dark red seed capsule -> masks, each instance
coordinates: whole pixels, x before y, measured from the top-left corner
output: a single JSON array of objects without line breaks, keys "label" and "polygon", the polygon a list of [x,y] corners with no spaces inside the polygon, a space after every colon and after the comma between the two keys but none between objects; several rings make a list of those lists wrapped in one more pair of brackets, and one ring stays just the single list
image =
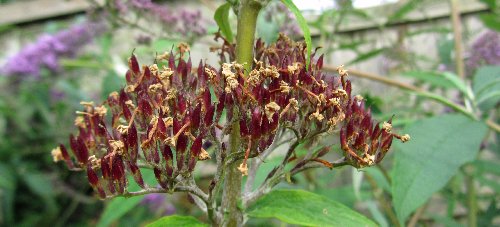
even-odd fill
[{"label": "dark red seed capsule", "polygon": [[145,185],[142,176],[141,172],[137,165],[131,162],[128,162],[129,167],[132,174],[136,182],[141,188],[145,188]]},{"label": "dark red seed capsule", "polygon": [[204,108],[206,110],[210,107],[211,103],[211,94],[209,89],[207,88],[205,88],[205,91],[203,93],[203,98],[202,96]]},{"label": "dark red seed capsule", "polygon": [[255,108],[252,114],[251,123],[250,127],[251,133],[253,138],[257,138],[260,137],[261,133],[261,115],[260,108],[258,107],[256,108]]},{"label": "dark red seed capsule", "polygon": [[154,170],[154,173],[155,177],[162,188],[168,188],[168,183],[167,185],[162,176],[162,171],[158,168],[155,167],[153,170]]},{"label": "dark red seed capsule", "polygon": [[243,115],[240,119],[239,123],[240,129],[240,136],[243,137],[247,137],[245,136],[249,135],[249,130],[247,124],[246,119]]},{"label": "dark red seed capsule", "polygon": [[324,54],[322,54],[319,58],[316,64],[317,69],[320,70],[321,70],[323,66],[323,62]]},{"label": "dark red seed capsule", "polygon": [[185,160],[185,154],[183,153],[176,153],[176,160],[177,166],[177,170],[180,171],[183,169]]},{"label": "dark red seed capsule", "polygon": [[177,140],[176,147],[177,154],[178,153],[184,153],[186,151],[187,145],[187,136],[181,133],[181,136],[180,134]]},{"label": "dark red seed capsule", "polygon": [[170,147],[171,146],[165,145],[162,153],[163,157],[166,161],[171,161],[173,158],[173,154]]},{"label": "dark red seed capsule", "polygon": [[88,150],[83,139],[79,136],[78,138],[77,136],[77,144],[79,152],[78,153],[78,158],[79,162],[86,164],[88,161]]},{"label": "dark red seed capsule", "polygon": [[150,71],[149,67],[145,66],[143,66],[143,81],[149,81],[151,78],[151,71]]},{"label": "dark red seed capsule", "polygon": [[193,171],[196,165],[197,161],[197,157],[192,157],[194,156],[190,157],[189,161],[188,162],[188,171],[191,172]]},{"label": "dark red seed capsule", "polygon": [[102,158],[100,163],[101,165],[101,172],[104,179],[107,179],[111,177],[111,171],[109,167],[109,158]]},{"label": "dark red seed capsule", "polygon": [[126,77],[127,85],[130,85],[134,84],[135,80],[134,82],[135,77],[133,76],[133,72],[129,69],[128,69],[125,76]]},{"label": "dark red seed capsule", "polygon": [[215,106],[211,105],[210,105],[206,111],[204,119],[204,124],[207,128],[208,127],[213,123],[213,119],[215,110]]},{"label": "dark red seed capsule", "polygon": [[66,148],[63,144],[59,144],[61,145],[59,146],[63,157],[65,161],[67,166],[69,169],[73,169],[74,167],[73,160],[72,162],[71,158],[68,153]]},{"label": "dark red seed capsule", "polygon": [[96,173],[92,168],[92,166],[89,162],[87,165],[87,174],[88,180],[90,184],[92,187],[96,187],[98,185],[99,181],[99,179]]},{"label": "dark red seed capsule", "polygon": [[344,128],[341,128],[340,132],[339,135],[340,133],[340,138],[341,146],[343,150],[347,150],[348,149],[348,145],[346,136],[346,132]]},{"label": "dark red seed capsule", "polygon": [[199,102],[194,109],[191,114],[191,128],[195,130],[197,130],[199,128],[201,119],[201,105]]},{"label": "dark red seed capsule", "polygon": [[190,152],[191,150],[191,156],[194,157],[198,157],[201,151],[202,145],[202,137],[201,135],[197,137],[196,138],[191,146]]},{"label": "dark red seed capsule", "polygon": [[131,57],[130,56],[128,63],[129,61],[129,67],[135,75],[139,75],[140,73],[140,69],[139,64],[135,55],[133,53]]},{"label": "dark red seed capsule", "polygon": [[111,168],[112,176],[113,180],[119,180],[125,175],[125,171],[123,162],[121,156],[117,155],[116,155],[111,158],[112,162],[112,170]]}]

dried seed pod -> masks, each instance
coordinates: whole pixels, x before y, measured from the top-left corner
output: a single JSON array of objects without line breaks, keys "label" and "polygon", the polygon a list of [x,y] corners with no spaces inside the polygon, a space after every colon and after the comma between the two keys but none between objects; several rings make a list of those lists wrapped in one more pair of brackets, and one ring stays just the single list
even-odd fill
[{"label": "dried seed pod", "polygon": [[139,186],[144,189],[145,187],[145,186],[140,169],[138,167],[134,162],[127,162],[130,170],[134,178],[134,179]]},{"label": "dried seed pod", "polygon": [[130,69],[134,74],[136,76],[140,75],[140,69],[139,64],[135,55],[133,53],[132,55],[129,59],[128,64],[129,62],[129,67]]}]

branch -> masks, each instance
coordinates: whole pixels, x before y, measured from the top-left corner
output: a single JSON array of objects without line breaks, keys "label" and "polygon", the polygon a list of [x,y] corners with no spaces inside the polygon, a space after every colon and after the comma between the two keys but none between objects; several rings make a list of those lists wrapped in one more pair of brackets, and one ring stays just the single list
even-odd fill
[{"label": "branch", "polygon": [[209,196],[204,193],[198,188],[191,185],[185,186],[180,185],[182,186],[176,186],[173,190],[161,188],[147,188],[137,191],[133,192],[129,192],[127,191],[122,194],[111,195],[106,197],[105,200],[107,200],[119,197],[123,197],[127,198],[131,197],[138,196],[155,193],[166,193],[170,194],[174,192],[187,192],[191,194],[195,195],[206,203],[208,201],[208,197]]},{"label": "branch", "polygon": [[[460,105],[456,104],[449,100],[441,96],[434,94],[422,89],[409,84],[407,84],[374,74],[366,72],[355,70],[349,70],[350,75],[363,78],[368,79],[379,82],[405,90],[414,92],[418,94],[429,98],[454,109],[459,112],[460,112],[469,117],[477,120],[477,118],[474,114],[470,112],[464,107]],[[500,133],[500,125],[488,119],[484,122],[493,130]],[[323,70],[330,72],[336,72],[336,67],[325,65],[327,66],[323,66]]]}]

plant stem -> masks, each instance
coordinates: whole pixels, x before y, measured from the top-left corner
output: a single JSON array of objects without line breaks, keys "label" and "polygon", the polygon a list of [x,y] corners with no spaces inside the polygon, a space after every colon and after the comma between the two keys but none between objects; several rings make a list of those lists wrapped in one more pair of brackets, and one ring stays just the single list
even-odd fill
[{"label": "plant stem", "polygon": [[459,8],[458,7],[458,1],[456,0],[450,0],[452,25],[454,34],[455,56],[456,71],[458,75],[461,79],[465,79],[465,69],[463,61],[463,57],[462,36],[461,25]]},{"label": "plant stem", "polygon": [[256,29],[257,17],[259,13],[261,8],[261,4],[253,0],[241,0],[237,26],[236,61],[241,64],[245,64],[245,69],[249,72],[251,68],[253,61],[253,54],[255,34]]},{"label": "plant stem", "polygon": [[[242,213],[238,208],[238,202],[241,197],[241,186],[242,176],[241,172],[237,169],[240,162],[240,160],[229,165],[226,170],[226,174],[224,182],[224,187],[222,203],[222,207],[224,214],[224,226],[241,226],[243,219]],[[229,138],[229,142],[230,146],[229,152],[234,153],[238,152],[240,145],[240,134],[239,121],[233,120],[231,127],[231,133]],[[237,107],[233,107],[233,118],[238,118],[239,115]]]},{"label": "plant stem", "polygon": [[[253,54],[255,34],[258,13],[262,7],[261,4],[253,0],[241,0],[240,4],[237,27],[236,54],[236,61],[241,64],[245,64],[246,71],[249,72],[253,61]],[[237,168],[240,163],[239,161],[228,166],[226,172],[224,183],[224,189],[222,201],[222,209],[225,215],[223,226],[241,226],[243,223],[243,217],[242,213],[238,208],[238,202],[241,198],[242,183],[241,185],[242,177],[241,173]],[[240,146],[239,109],[235,106],[233,109],[233,117],[231,127],[231,133],[229,138],[230,148],[229,153],[238,153]]]},{"label": "plant stem", "polygon": [[466,183],[467,197],[467,203],[468,211],[467,215],[468,219],[468,226],[471,227],[476,227],[477,225],[477,205],[474,181],[473,177],[469,175],[466,175],[465,179]]}]

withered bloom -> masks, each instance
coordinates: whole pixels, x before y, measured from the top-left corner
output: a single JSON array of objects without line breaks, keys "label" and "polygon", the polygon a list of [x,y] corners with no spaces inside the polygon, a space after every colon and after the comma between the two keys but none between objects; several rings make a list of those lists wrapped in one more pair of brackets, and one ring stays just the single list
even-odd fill
[{"label": "withered bloom", "polygon": [[[372,165],[381,161],[390,148],[393,137],[407,142],[409,135],[400,136],[391,132],[390,120],[381,126],[375,122],[360,96],[353,96],[347,71],[339,66],[337,76],[322,74],[323,56],[318,58],[305,69],[305,44],[294,42],[282,35],[275,44],[266,47],[259,39],[256,43],[255,61],[246,63],[254,65],[249,73],[242,65],[234,62],[234,48],[226,41],[218,51],[224,63],[219,70],[200,62],[197,69],[193,69],[191,59],[186,56],[186,46],[180,44],[178,53],[171,52],[157,64],[140,66],[134,54],[129,58],[129,69],[126,74],[127,86],[119,91],[111,93],[103,105],[82,102],[83,109],[75,121],[79,131],[77,136],[70,135],[69,144],[76,160],[75,164],[65,152],[64,145],[60,147],[62,154],[55,152],[55,160],[65,160],[70,168],[79,167],[87,172],[89,182],[101,197],[125,193],[127,186],[126,172],[130,173],[139,186],[146,188],[139,167],[144,164],[153,169],[159,185],[166,190],[173,188],[179,176],[189,176],[199,161],[210,159],[210,155],[204,148],[203,144],[224,144],[223,135],[229,133],[233,121],[240,124],[241,152],[246,154],[239,169],[243,174],[247,173],[247,159],[256,156],[270,147],[279,131],[291,131],[299,140],[313,137],[326,133],[338,133],[346,161],[351,165],[358,168]],[[321,148],[311,158],[297,162],[295,169],[310,161],[319,162],[331,168],[333,164],[319,158],[330,152],[328,148]],[[221,119],[225,110],[227,119]],[[226,154],[220,150],[223,160]],[[287,157],[287,163],[295,159]]]}]

